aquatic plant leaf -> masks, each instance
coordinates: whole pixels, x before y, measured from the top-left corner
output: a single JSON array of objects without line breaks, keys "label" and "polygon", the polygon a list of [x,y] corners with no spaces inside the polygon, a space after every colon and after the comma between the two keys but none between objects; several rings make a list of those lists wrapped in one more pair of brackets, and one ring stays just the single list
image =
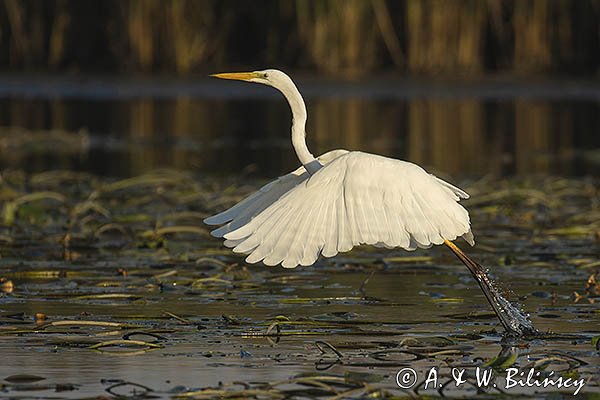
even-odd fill
[{"label": "aquatic plant leaf", "polygon": [[42,192],[36,192],[24,195],[13,200],[9,201],[4,204],[3,215],[4,220],[5,224],[10,225],[14,223],[16,214],[20,207],[25,204],[31,202],[45,200],[51,200],[63,203],[66,201],[66,197],[59,193],[47,191]]},{"label": "aquatic plant leaf", "polygon": [[45,377],[37,376],[38,375],[24,374],[15,374],[17,375],[12,375],[5,378],[4,379],[5,381],[13,383],[28,383],[41,381],[46,379]]}]

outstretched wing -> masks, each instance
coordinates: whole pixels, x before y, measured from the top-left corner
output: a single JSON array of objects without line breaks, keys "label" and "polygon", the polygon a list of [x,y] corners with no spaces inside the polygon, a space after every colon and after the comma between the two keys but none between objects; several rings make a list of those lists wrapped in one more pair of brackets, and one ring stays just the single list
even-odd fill
[{"label": "outstretched wing", "polygon": [[296,185],[267,206],[254,213],[254,217],[234,229],[230,226],[224,235],[227,246],[234,247],[234,252],[249,254],[246,261],[250,263],[262,261],[267,265],[276,265],[280,263],[285,267],[313,264],[320,254],[329,258],[340,252],[348,251],[356,245],[367,244],[392,248],[399,247],[409,250],[423,248],[462,236],[473,245],[468,212],[456,202],[468,196],[465,192],[429,174],[415,164],[360,152],[350,152],[334,159],[310,177],[299,179]]},{"label": "outstretched wing", "polygon": [[[310,176],[302,165],[299,168],[292,172],[278,178],[262,187],[256,192],[252,194],[229,209],[205,219],[204,222],[209,225],[225,225],[211,232],[214,237],[220,237],[247,224],[250,220],[263,211],[289,191],[305,180]],[[317,158],[321,164],[325,165],[341,155],[348,153],[348,150],[337,149],[325,153]],[[229,240],[224,243],[229,247],[234,247],[237,242]]]}]

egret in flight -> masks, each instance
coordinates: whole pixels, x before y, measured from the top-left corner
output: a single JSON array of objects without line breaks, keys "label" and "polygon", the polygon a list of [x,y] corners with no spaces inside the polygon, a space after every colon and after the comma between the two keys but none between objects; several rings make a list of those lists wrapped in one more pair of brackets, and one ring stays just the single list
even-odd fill
[{"label": "egret in flight", "polygon": [[505,328],[510,332],[519,331],[519,325],[510,315],[513,311],[499,295],[480,266],[461,251],[453,241],[460,237],[472,246],[474,242],[468,211],[458,203],[469,196],[466,192],[430,174],[417,164],[358,151],[333,150],[315,158],[308,149],[305,138],[307,111],[304,101],[292,79],[282,71],[269,69],[262,71],[214,74],[216,78],[245,81],[271,86],[280,91],[289,103],[292,115],[291,140],[301,165],[298,169],[271,182],[229,209],[206,219],[205,224],[222,226],[211,232],[213,236],[225,239],[224,244],[236,253],[247,254],[246,263],[262,262],[269,266],[281,264],[284,268],[293,268],[299,265],[307,266],[315,263],[319,256],[331,257],[363,244],[389,248],[401,248],[409,251],[444,244],[470,269]]}]

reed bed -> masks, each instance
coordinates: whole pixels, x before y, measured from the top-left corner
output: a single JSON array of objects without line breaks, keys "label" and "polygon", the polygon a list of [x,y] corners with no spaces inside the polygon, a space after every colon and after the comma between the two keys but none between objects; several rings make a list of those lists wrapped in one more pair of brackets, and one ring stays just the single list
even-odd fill
[{"label": "reed bed", "polygon": [[0,6],[0,65],[3,69],[56,70],[132,72],[165,72],[181,74],[201,72],[224,65],[279,65],[316,70],[332,74],[356,75],[379,69],[392,69],[398,72],[417,74],[478,74],[492,72],[545,73],[581,73],[596,74],[600,65],[600,0],[561,1],[543,0],[530,1],[492,0],[408,0],[399,2],[390,0],[304,1],[266,0],[258,3],[229,0],[171,0],[111,0],[100,2],[68,0],[42,1],[4,0]]}]

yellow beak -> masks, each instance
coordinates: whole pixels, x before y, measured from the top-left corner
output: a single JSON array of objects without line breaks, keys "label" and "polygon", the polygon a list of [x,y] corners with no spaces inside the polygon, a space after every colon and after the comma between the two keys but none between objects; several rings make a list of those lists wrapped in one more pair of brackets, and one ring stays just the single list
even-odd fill
[{"label": "yellow beak", "polygon": [[254,72],[241,72],[237,73],[222,73],[209,75],[212,77],[223,79],[236,80],[249,81],[250,79],[258,77],[258,75]]}]

